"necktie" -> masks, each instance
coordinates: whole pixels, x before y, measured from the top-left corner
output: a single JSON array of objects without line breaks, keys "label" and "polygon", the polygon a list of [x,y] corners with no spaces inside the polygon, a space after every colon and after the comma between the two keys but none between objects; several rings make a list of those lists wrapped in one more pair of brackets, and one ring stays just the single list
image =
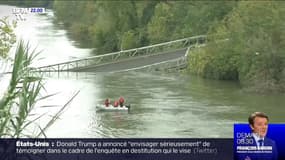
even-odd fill
[{"label": "necktie", "polygon": [[259,141],[258,139],[259,146],[263,146],[263,140],[261,138]]}]

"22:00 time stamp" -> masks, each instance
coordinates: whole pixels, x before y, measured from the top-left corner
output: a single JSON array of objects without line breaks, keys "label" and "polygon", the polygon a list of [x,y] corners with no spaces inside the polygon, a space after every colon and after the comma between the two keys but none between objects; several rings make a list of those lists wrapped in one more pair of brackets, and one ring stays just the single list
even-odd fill
[{"label": "22:00 time stamp", "polygon": [[44,8],[37,8],[31,7],[33,8],[13,8],[12,10],[13,14],[21,14],[36,13],[45,13],[46,11],[46,9]]},{"label": "22:00 time stamp", "polygon": [[45,13],[45,8],[29,8],[31,13]]}]

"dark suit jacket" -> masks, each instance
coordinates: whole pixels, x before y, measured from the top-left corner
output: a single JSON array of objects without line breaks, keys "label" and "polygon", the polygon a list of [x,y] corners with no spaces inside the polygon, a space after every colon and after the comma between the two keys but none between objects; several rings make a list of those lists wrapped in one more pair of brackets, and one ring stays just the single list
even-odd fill
[{"label": "dark suit jacket", "polygon": [[[252,153],[235,153],[235,160],[278,160],[278,153],[276,145],[274,141],[269,138],[265,137],[263,143],[265,144],[262,146],[272,146],[272,153]],[[241,145],[244,146],[257,146],[257,144],[254,138],[254,137],[251,136],[246,138],[247,140],[251,140],[253,143],[254,144],[246,145]]]}]

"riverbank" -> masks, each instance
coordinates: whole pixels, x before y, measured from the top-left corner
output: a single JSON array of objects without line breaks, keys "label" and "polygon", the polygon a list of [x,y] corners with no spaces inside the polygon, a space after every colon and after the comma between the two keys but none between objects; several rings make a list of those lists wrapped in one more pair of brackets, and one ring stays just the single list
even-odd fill
[{"label": "riverbank", "polygon": [[[67,2],[55,0],[53,5],[55,11],[56,19],[63,22],[67,30],[69,31],[72,38],[84,44],[88,44],[97,49],[97,54],[107,53],[131,48],[135,48],[196,35],[206,34],[213,35],[223,35],[228,32],[228,40],[221,43],[217,41],[204,47],[198,54],[191,54],[189,61],[189,72],[205,78],[223,80],[232,80],[241,83],[244,88],[257,93],[276,92],[282,93],[285,92],[285,56],[284,52],[285,40],[285,33],[281,26],[285,26],[285,17],[284,13],[285,3],[280,1],[265,1],[257,3],[248,1],[206,2],[199,1],[190,3],[186,1],[174,1],[160,2],[140,1],[132,2],[130,1],[118,2]],[[72,11],[69,7],[73,7]]]},{"label": "riverbank", "polygon": [[[279,94],[285,93],[285,58],[279,57],[279,59],[267,57],[269,55],[251,55],[235,54],[234,55],[235,51],[230,51],[224,54],[222,51],[213,49],[211,45],[192,51],[189,53],[188,66],[184,73],[191,74],[199,76],[203,78],[209,79],[213,79],[225,81],[233,81],[239,83],[242,87],[245,92],[257,93],[262,94],[266,94],[270,93]],[[225,48],[225,45],[220,46]],[[265,63],[264,65],[262,61]]]}]

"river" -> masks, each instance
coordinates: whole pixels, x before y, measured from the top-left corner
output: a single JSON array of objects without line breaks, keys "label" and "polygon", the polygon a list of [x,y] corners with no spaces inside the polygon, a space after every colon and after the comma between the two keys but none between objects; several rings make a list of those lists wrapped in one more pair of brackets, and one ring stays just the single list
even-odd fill
[{"label": "river", "polygon": [[[38,104],[38,108],[33,112],[37,114],[45,113],[52,115],[61,108],[59,107],[39,107],[43,105],[56,105],[63,106],[72,96],[76,91],[80,91],[79,93],[61,116],[46,132],[47,137],[74,137],[95,138],[124,137],[128,138],[132,137],[165,138],[171,137],[176,138],[180,137],[189,138],[219,138],[224,137],[228,138],[233,137],[233,123],[247,123],[247,119],[250,113],[257,111],[261,111],[268,114],[272,123],[277,123],[284,122],[285,109],[284,111],[285,98],[284,94],[274,94],[261,95],[244,92],[238,83],[226,81],[205,80],[198,77],[184,74],[172,73],[156,73],[136,72],[112,73],[97,73],[87,72],[85,73],[55,73],[45,78],[45,86],[46,90],[43,94],[57,94]],[[50,64],[76,58],[90,56],[92,49],[84,49],[76,47],[75,43],[67,38],[67,32],[58,24],[53,23],[53,12],[48,10],[48,14],[42,15],[31,14],[27,16],[27,21],[19,22],[16,32],[17,36],[29,41],[32,46],[37,46],[37,50],[43,50],[41,54],[41,58],[36,61],[35,66],[39,65]],[[120,96],[124,96],[127,104],[131,104],[131,108],[130,112],[103,112],[96,111],[95,105],[103,102],[108,96],[112,101]],[[0,5],[0,15],[10,13],[13,7]],[[47,120],[43,120],[38,122],[43,125]],[[1,88],[5,88],[5,83],[1,83]]]}]

